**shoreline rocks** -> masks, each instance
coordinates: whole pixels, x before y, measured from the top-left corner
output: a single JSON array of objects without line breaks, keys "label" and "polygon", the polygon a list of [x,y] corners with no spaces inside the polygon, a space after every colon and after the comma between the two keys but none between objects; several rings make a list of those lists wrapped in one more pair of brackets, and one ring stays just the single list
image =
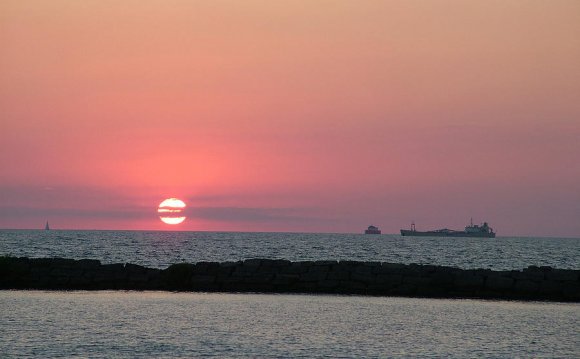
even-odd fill
[{"label": "shoreline rocks", "polygon": [[462,269],[444,266],[348,261],[307,261],[293,262],[281,259],[250,259],[234,262],[206,262],[174,264],[163,270],[149,268],[134,264],[102,264],[97,260],[85,259],[0,257],[0,289],[90,290],[158,290],[181,291],[290,293],[358,294],[362,295],[443,298],[464,298],[505,299],[580,302],[580,270],[571,270],[532,266],[522,270],[494,271],[487,269]]}]

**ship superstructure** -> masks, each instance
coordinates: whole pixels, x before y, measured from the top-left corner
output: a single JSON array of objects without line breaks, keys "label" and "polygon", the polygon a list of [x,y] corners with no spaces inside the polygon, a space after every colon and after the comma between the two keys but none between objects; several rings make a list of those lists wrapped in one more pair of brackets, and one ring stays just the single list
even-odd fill
[{"label": "ship superstructure", "polygon": [[373,225],[370,225],[365,231],[364,233],[367,234],[381,234],[381,230],[377,227]]}]

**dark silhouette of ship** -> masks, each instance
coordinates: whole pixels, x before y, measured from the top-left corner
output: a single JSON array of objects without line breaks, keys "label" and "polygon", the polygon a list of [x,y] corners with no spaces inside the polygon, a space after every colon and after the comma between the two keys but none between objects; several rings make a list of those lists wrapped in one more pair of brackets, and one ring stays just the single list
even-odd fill
[{"label": "dark silhouette of ship", "polygon": [[480,225],[474,225],[472,219],[470,225],[466,226],[464,231],[460,231],[448,229],[447,228],[430,231],[417,231],[415,227],[415,223],[413,222],[410,230],[401,229],[401,236],[416,236],[439,237],[467,237],[490,238],[495,238],[496,235],[491,227],[489,227],[487,221]]},{"label": "dark silhouette of ship", "polygon": [[48,221],[47,221],[44,229],[46,230],[50,230],[50,229]]},{"label": "dark silhouette of ship", "polygon": [[364,233],[367,234],[381,234],[381,230],[377,227],[373,225],[370,225],[365,231]]}]

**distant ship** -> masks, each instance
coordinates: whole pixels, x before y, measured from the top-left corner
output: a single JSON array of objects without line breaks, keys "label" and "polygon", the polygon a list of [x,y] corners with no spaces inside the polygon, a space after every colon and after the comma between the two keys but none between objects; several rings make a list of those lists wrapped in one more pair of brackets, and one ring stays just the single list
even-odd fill
[{"label": "distant ship", "polygon": [[414,222],[411,225],[411,229],[407,230],[401,229],[401,236],[418,236],[441,237],[468,237],[491,238],[495,238],[496,235],[491,227],[490,228],[487,222],[480,225],[474,225],[472,220],[470,225],[466,226],[464,231],[451,230],[446,228],[437,230],[429,231],[424,231],[424,232],[416,230]]},{"label": "distant ship", "polygon": [[381,231],[378,227],[371,225],[365,231],[364,233],[367,234],[381,234]]},{"label": "distant ship", "polygon": [[50,230],[50,229],[48,221],[47,221],[44,229],[46,230]]}]

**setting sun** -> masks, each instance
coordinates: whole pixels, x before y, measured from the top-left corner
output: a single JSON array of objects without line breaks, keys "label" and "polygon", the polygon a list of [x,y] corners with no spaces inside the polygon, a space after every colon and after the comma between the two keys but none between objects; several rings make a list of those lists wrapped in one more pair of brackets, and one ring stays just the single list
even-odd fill
[{"label": "setting sun", "polygon": [[161,220],[162,221],[167,224],[174,225],[182,223],[186,218],[183,212],[186,206],[184,202],[176,198],[170,198],[165,200],[160,203],[157,211]]}]

